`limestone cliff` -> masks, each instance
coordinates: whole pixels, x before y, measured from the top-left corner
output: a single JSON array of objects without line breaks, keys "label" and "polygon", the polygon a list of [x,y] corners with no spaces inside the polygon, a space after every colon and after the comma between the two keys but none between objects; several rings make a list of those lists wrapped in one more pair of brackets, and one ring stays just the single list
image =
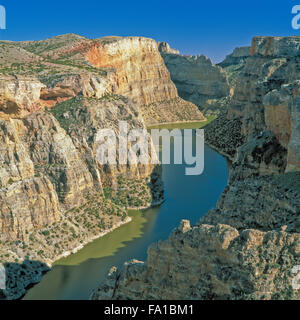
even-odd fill
[{"label": "limestone cliff", "polygon": [[160,46],[161,53],[167,67],[171,75],[172,80],[176,85],[180,97],[197,105],[200,109],[206,115],[216,114],[221,107],[221,105],[225,103],[223,100],[230,94],[230,90],[226,74],[221,68],[213,64],[210,59],[203,55],[195,56],[189,56],[177,54],[163,49],[164,47]]},{"label": "limestone cliff", "polygon": [[220,63],[218,64],[223,68],[225,68],[234,65],[239,65],[245,63],[249,56],[250,56],[250,53],[251,47],[241,47],[235,48],[233,52],[231,54],[227,55],[225,59]]},{"label": "limestone cliff", "polygon": [[[138,105],[143,106],[143,113],[145,117],[146,124],[155,124],[158,122],[164,122],[196,120],[202,121],[205,120],[201,113],[195,106],[191,104],[186,108],[187,103],[178,98],[177,90],[174,84],[170,79],[170,75],[158,50],[156,42],[151,39],[135,37],[124,38],[100,39],[86,54],[87,60],[94,66],[98,68],[110,68],[116,71],[117,83],[117,94],[133,99]],[[172,105],[176,105],[176,115],[171,108]],[[150,115],[154,112],[156,115],[156,119]]]},{"label": "limestone cliff", "polygon": [[299,119],[298,94],[298,84],[299,72],[298,74],[299,63],[296,52],[300,42],[300,37],[289,37],[285,38],[273,37],[258,37],[253,39],[251,50],[251,57],[248,58],[245,66],[240,75],[228,113],[228,119],[240,117],[242,124],[241,133],[250,140],[264,130],[270,130],[276,137],[282,146],[288,149],[288,153],[287,170],[293,170],[299,168],[298,157],[299,143],[297,138],[299,134],[298,117]]},{"label": "limestone cliff", "polygon": [[239,47],[234,49],[234,50],[231,54],[227,55],[225,59],[221,63],[217,64],[225,71],[228,77],[228,81],[231,88],[231,92],[233,92],[233,90],[237,84],[238,79],[240,74],[245,66],[250,55],[251,48],[249,47]]}]

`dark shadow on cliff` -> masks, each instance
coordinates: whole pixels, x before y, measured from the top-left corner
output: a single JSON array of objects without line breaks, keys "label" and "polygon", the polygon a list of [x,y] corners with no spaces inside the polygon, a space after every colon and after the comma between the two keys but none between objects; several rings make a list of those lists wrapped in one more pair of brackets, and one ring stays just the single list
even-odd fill
[{"label": "dark shadow on cliff", "polygon": [[16,300],[22,298],[25,294],[27,289],[40,282],[43,275],[51,269],[43,262],[30,260],[26,260],[22,263],[5,263],[3,264],[5,272],[5,290],[0,290],[0,300]]},{"label": "dark shadow on cliff", "polygon": [[150,176],[150,180],[149,187],[151,191],[152,201],[151,206],[161,205],[164,201],[164,186],[162,178],[162,166],[160,165],[156,166]]}]

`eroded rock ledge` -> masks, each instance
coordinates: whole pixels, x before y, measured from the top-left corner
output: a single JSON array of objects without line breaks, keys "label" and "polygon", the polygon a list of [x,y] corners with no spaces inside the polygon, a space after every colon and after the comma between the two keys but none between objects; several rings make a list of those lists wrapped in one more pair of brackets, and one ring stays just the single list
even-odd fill
[{"label": "eroded rock ledge", "polygon": [[300,298],[299,293],[294,292],[291,286],[293,275],[290,270],[300,262],[300,235],[274,231],[266,232],[251,229],[240,232],[236,229],[227,225],[218,224],[214,226],[203,224],[199,226],[191,227],[188,221],[183,221],[178,229],[173,232],[167,241],[156,243],[149,248],[147,261],[145,263],[133,260],[125,264],[121,271],[115,268],[111,270],[107,280],[92,294],[91,299],[117,299],[127,299],[132,300],[143,299],[148,300],[152,299],[171,300],[200,299],[204,300],[221,299],[273,299],[277,298],[290,299]]}]

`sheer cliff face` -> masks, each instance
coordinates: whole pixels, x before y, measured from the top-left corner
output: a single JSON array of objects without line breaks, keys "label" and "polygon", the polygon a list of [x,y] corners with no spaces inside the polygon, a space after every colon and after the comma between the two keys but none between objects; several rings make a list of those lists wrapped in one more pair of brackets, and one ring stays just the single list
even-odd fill
[{"label": "sheer cliff face", "polygon": [[120,39],[106,43],[104,39],[86,53],[87,60],[94,66],[98,68],[112,68],[116,70],[117,78],[117,93],[131,98],[140,105],[169,100],[177,97],[177,90],[174,84],[171,82],[169,73],[163,62],[155,41],[151,39],[134,37]]},{"label": "sheer cliff face", "polygon": [[[84,201],[84,194],[88,191],[94,189],[93,177],[71,140],[52,115],[45,113],[35,113],[20,120],[1,120],[1,127],[2,142],[1,147],[1,200],[1,213],[0,217],[1,239],[24,239],[25,234],[48,224],[56,222],[60,219],[59,211],[63,208],[73,207]],[[62,208],[58,203],[61,202]]]},{"label": "sheer cliff face", "polygon": [[[177,89],[171,80],[170,75],[159,52],[157,44],[154,40],[140,37],[108,37],[95,40],[91,40],[75,35],[65,35],[37,42],[24,42],[13,44],[14,50],[5,42],[1,43],[6,50],[12,54],[11,60],[17,59],[16,54],[16,47],[21,52],[27,52],[28,56],[24,55],[22,64],[12,64],[5,60],[0,71],[4,76],[0,78],[0,118],[22,117],[45,107],[52,107],[59,103],[70,99],[79,94],[88,97],[100,98],[107,94],[116,94],[125,96],[144,109],[143,113],[146,117],[146,124],[153,124],[174,121],[206,120],[198,109],[193,103],[188,104],[178,97]],[[170,106],[173,102],[177,109],[176,114]],[[149,109],[144,107],[150,105]]]},{"label": "sheer cliff face", "polygon": [[86,52],[85,57],[94,67],[114,71],[115,75],[116,87],[115,92],[126,97],[131,99],[140,106],[145,121],[147,125],[152,125],[165,122],[175,122],[195,120],[204,121],[205,118],[196,106],[183,100],[178,97],[177,89],[171,80],[169,72],[165,65],[160,53],[156,42],[151,39],[134,37],[124,38],[117,38],[99,39],[95,45]]},{"label": "sheer cliff face", "polygon": [[247,58],[247,62],[238,79],[233,98],[229,111],[229,119],[240,117],[242,121],[242,134],[249,139],[253,138],[262,131],[269,130],[275,135],[283,147],[288,148],[288,157],[287,170],[292,170],[300,168],[298,160],[299,156],[298,149],[299,151],[299,123],[298,91],[299,85],[298,81],[299,77],[300,62],[297,56],[300,44],[300,37],[294,37],[282,38],[276,37],[258,37],[253,39],[251,50],[251,57]]},{"label": "sheer cliff face", "polygon": [[216,111],[222,103],[221,99],[229,96],[230,90],[226,74],[222,70],[221,68],[213,64],[210,59],[203,55],[195,56],[186,56],[162,51],[163,58],[167,67],[170,72],[172,81],[174,82],[178,90],[180,97],[197,105],[201,111],[207,112],[210,109],[210,113]]}]

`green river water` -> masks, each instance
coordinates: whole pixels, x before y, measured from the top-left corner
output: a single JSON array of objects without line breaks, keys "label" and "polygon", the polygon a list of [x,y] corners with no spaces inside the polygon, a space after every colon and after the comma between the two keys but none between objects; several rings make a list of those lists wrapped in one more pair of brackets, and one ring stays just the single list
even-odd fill
[{"label": "green river water", "polygon": [[185,176],[185,165],[163,165],[163,178],[165,189],[165,202],[160,206],[146,210],[129,212],[133,219],[131,222],[102,237],[87,245],[77,253],[56,262],[51,271],[45,275],[40,283],[29,290],[24,299],[29,300],[43,299],[52,300],[69,300],[88,299],[92,291],[105,277],[111,266],[122,266],[124,262],[133,259],[146,260],[148,246],[155,241],[167,239],[171,231],[178,226],[181,219],[189,219],[193,225],[209,210],[215,207],[216,203],[228,180],[228,167],[225,158],[209,147],[205,145],[205,170],[201,176]]}]

